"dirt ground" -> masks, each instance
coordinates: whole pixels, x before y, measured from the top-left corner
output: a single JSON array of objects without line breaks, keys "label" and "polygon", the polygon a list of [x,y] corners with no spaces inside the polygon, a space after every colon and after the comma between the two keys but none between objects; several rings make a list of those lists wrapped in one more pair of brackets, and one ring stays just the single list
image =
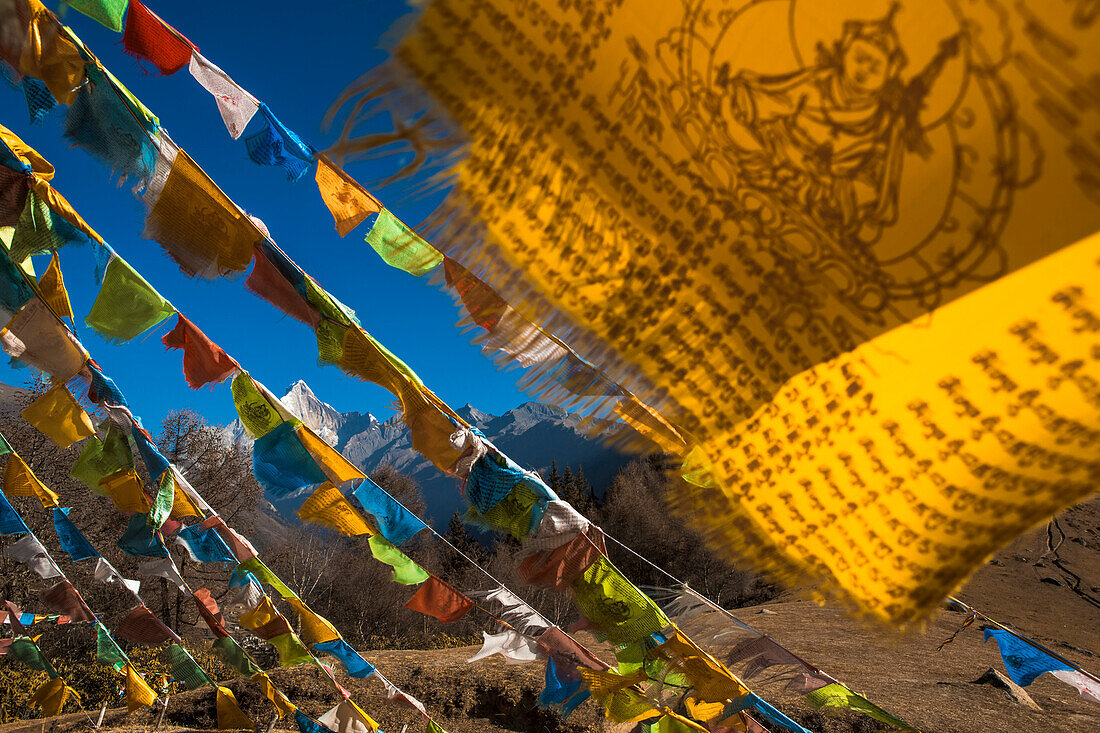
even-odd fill
[{"label": "dirt ground", "polygon": [[[901,635],[851,619],[835,608],[819,606],[790,593],[788,599],[736,611],[741,619],[769,635],[895,715],[927,733],[1089,733],[1100,730],[1100,706],[1081,699],[1076,690],[1046,674],[1026,689],[1042,711],[1028,709],[997,688],[972,683],[988,669],[1005,669],[994,643],[983,644],[979,623],[972,626],[941,652],[935,648],[959,627],[965,614],[946,609],[922,631]],[[960,598],[1000,621],[1022,631],[1095,674],[1100,672],[1100,560],[1100,498],[1062,513],[1055,524],[1029,533],[1001,552],[958,593]],[[516,731],[535,733],[572,733],[612,729],[594,702],[585,702],[567,721],[535,704],[544,679],[542,665],[509,666],[499,661],[466,664],[476,647],[441,650],[363,652],[393,683],[422,700],[439,723],[449,732]],[[823,715],[764,675],[747,684],[815,733],[870,733],[885,727],[856,714]],[[336,695],[317,670],[295,668],[270,671],[275,683],[307,713],[316,717],[336,703]],[[384,704],[380,686],[340,676],[340,681],[388,733],[420,731],[424,727],[415,711]],[[212,689],[172,696],[161,731],[209,730],[217,726]],[[711,614],[684,622],[685,631],[719,657],[744,638],[721,615]],[[23,721],[0,726],[0,733],[61,733],[89,726],[86,717],[77,713],[50,720]],[[227,684],[263,731],[272,717],[271,707],[244,680]],[[107,712],[105,731],[152,730],[158,718],[150,710]],[[276,730],[297,729],[291,719],[276,722]]]}]

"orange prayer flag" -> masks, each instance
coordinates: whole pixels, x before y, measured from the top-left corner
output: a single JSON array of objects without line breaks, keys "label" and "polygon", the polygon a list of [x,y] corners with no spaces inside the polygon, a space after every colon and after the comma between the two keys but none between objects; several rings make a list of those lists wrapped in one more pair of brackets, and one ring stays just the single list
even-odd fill
[{"label": "orange prayer flag", "polygon": [[430,576],[427,581],[423,583],[405,605],[409,609],[430,615],[445,623],[456,621],[466,614],[474,605],[473,601],[445,582],[434,576]]},{"label": "orange prayer flag", "polygon": [[318,163],[315,177],[321,196],[334,218],[337,231],[342,238],[373,213],[379,213],[382,209],[381,203],[323,154],[318,154]]}]

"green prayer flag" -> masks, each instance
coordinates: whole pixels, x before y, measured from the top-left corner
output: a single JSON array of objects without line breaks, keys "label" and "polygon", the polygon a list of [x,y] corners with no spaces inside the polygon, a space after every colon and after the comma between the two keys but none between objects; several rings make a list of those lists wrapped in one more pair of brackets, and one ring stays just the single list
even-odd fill
[{"label": "green prayer flag", "polygon": [[633,585],[610,561],[606,556],[600,556],[574,583],[576,603],[582,615],[605,634],[612,643],[621,644],[639,641],[653,633],[659,632],[669,625],[669,620],[656,604]]},{"label": "green prayer flag", "polygon": [[45,202],[32,190],[28,192],[24,208],[16,224],[14,234],[10,244],[9,255],[12,262],[18,264],[32,255],[58,249],[67,242],[54,229],[53,213]]},{"label": "green prayer flag", "polygon": [[28,637],[18,637],[13,640],[8,652],[8,656],[13,657],[35,671],[45,671],[51,679],[58,678],[58,673],[42,654],[36,643]]},{"label": "green prayer flag", "polygon": [[383,209],[378,215],[371,229],[365,239],[387,264],[415,276],[420,276],[438,267],[443,262],[443,255],[398,219],[388,209]]},{"label": "green prayer flag", "polygon": [[467,518],[470,522],[498,532],[506,532],[518,540],[526,538],[531,532],[532,514],[540,498],[525,483],[519,482],[505,498],[483,514],[479,513],[473,505],[469,508]]},{"label": "green prayer flag", "polygon": [[101,289],[89,313],[85,319],[85,323],[106,339],[117,343],[127,341],[141,334],[175,313],[174,307],[122,258],[115,256],[108,264]]},{"label": "green prayer flag", "polygon": [[243,675],[249,676],[261,671],[248,657],[244,651],[232,637],[227,636],[216,640],[213,644],[213,648],[217,649],[222,655],[225,662],[231,667]]},{"label": "green prayer flag", "polygon": [[280,661],[280,666],[287,667],[312,662],[313,658],[296,634],[291,632],[275,636],[267,641],[279,651]]},{"label": "green prayer flag", "polygon": [[65,0],[66,4],[100,23],[108,28],[117,32],[121,32],[123,28],[123,19],[130,0]]},{"label": "green prayer flag", "polygon": [[242,577],[247,572],[253,573],[257,579],[271,586],[284,598],[298,598],[298,596],[287,586],[257,557],[253,557],[237,566],[235,574],[239,573]]},{"label": "green prayer flag", "polygon": [[433,720],[429,719],[424,733],[448,733]]},{"label": "green prayer flag", "polygon": [[133,456],[126,435],[115,425],[111,423],[103,440],[95,436],[89,438],[77,460],[70,470],[70,476],[80,481],[100,495],[107,495],[99,485],[101,479],[122,470],[134,468]]},{"label": "green prayer flag", "polygon": [[111,667],[117,671],[121,671],[129,661],[126,655],[117,644],[103,624],[97,622],[96,626],[97,634],[97,662],[105,666]]},{"label": "green prayer flag", "polygon": [[231,383],[231,391],[236,411],[246,432],[254,438],[261,438],[286,420],[257,387],[248,373],[242,371],[235,376]]},{"label": "green prayer flag", "polygon": [[189,690],[194,690],[209,684],[213,684],[187,650],[178,644],[172,644],[169,649],[169,660],[173,676]]},{"label": "green prayer flag", "polygon": [[393,567],[393,581],[407,585],[417,585],[427,580],[431,575],[380,534],[370,536],[369,541],[372,554],[377,560]]},{"label": "green prayer flag", "polygon": [[819,708],[848,708],[866,715],[871,718],[903,730],[915,730],[912,726],[891,715],[875,705],[862,696],[855,693],[838,683],[833,683],[806,694],[807,701]]},{"label": "green prayer flag", "polygon": [[12,452],[9,444],[4,436],[0,433],[0,455],[6,455]]},{"label": "green prayer flag", "polygon": [[172,470],[165,470],[161,477],[158,491],[152,503],[147,520],[149,526],[160,528],[169,516],[173,508],[175,493],[175,481]]}]

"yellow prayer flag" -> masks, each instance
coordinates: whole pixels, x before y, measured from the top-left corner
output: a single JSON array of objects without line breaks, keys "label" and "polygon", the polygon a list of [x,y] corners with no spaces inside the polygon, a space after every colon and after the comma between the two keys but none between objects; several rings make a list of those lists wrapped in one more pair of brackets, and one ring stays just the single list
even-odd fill
[{"label": "yellow prayer flag", "polygon": [[[638,0],[607,7],[596,24],[580,4],[564,9],[557,0],[432,0],[397,50],[404,98],[410,76],[439,106],[417,119],[429,131],[450,123],[464,154],[453,170],[455,185],[438,213],[441,240],[520,313],[538,311],[576,337],[570,345],[581,354],[598,354],[640,399],[674,417],[713,467],[714,485],[673,492],[674,508],[724,554],[743,557],[791,583],[811,583],[873,617],[903,624],[925,617],[994,550],[1051,514],[1096,490],[1096,447],[1067,434],[1094,435],[1100,427],[1096,341],[1097,251],[1063,258],[1060,251],[1100,230],[1095,162],[1100,156],[1100,109],[1081,105],[1077,88],[1051,79],[1086,79],[1100,64],[1095,28],[1058,3],[917,1],[723,3],[719,0]],[[353,108],[386,84],[377,76],[340,100]],[[486,17],[473,44],[462,18]],[[342,140],[335,150],[365,152],[368,140]],[[409,134],[410,149],[425,154],[429,135]],[[545,33],[544,17],[568,32]],[[444,158],[421,155],[428,170]]]},{"label": "yellow prayer flag", "polygon": [[174,496],[172,509],[170,515],[172,519],[179,519],[190,516],[199,517],[204,516],[200,509],[195,505],[185,491],[182,490],[178,481],[175,481],[173,476],[174,488]]},{"label": "yellow prayer flag", "polygon": [[70,695],[76,696],[75,692],[67,686],[62,678],[58,677],[45,682],[37,688],[29,701],[34,705],[40,708],[43,718],[54,717],[61,713]]},{"label": "yellow prayer flag", "polygon": [[216,706],[219,729],[254,729],[255,725],[249,717],[241,710],[233,693],[230,689],[222,686],[217,686],[216,701]]},{"label": "yellow prayer flag", "polygon": [[125,678],[126,701],[128,709],[131,712],[141,707],[152,705],[157,700],[157,695],[130,663],[127,663],[124,670]]},{"label": "yellow prayer flag", "polygon": [[39,481],[24,461],[13,452],[9,457],[4,470],[4,479],[3,483],[4,493],[10,496],[37,497],[47,509],[59,506],[59,495],[49,489]]},{"label": "yellow prayer flag", "polygon": [[323,154],[318,154],[317,158],[318,162],[315,177],[318,188],[324,202],[334,217],[336,228],[341,237],[345,236],[369,216],[382,210],[380,202],[352,179]]},{"label": "yellow prayer flag", "polygon": [[133,469],[124,469],[99,480],[98,484],[111,499],[119,511],[129,512],[148,513],[150,509],[150,503],[137,474]]},{"label": "yellow prayer flag", "polygon": [[331,528],[347,536],[370,535],[376,534],[366,520],[331,482],[324,482],[315,489],[313,493],[296,512],[300,519]]},{"label": "yellow prayer flag", "polygon": [[298,614],[301,630],[300,636],[308,646],[337,640],[341,638],[340,634],[328,620],[317,614],[298,598],[291,597],[285,600],[294,608]]},{"label": "yellow prayer flag", "polygon": [[38,398],[22,411],[22,415],[26,421],[48,437],[62,449],[67,448],[75,442],[94,435],[95,431],[90,418],[63,384],[57,384]]},{"label": "yellow prayer flag", "polygon": [[300,440],[321,469],[333,484],[338,486],[348,481],[365,478],[365,474],[357,467],[319,437],[305,423],[294,428]]},{"label": "yellow prayer flag", "polygon": [[267,674],[263,672],[255,673],[250,679],[258,685],[265,696],[275,706],[279,718],[281,719],[287,715],[291,715],[298,709],[295,705],[289,701],[283,693],[277,689]]},{"label": "yellow prayer flag", "polygon": [[60,269],[58,253],[55,251],[46,270],[39,279],[39,291],[44,300],[59,317],[73,319],[73,314],[69,297],[64,285],[64,280]]},{"label": "yellow prayer flag", "polygon": [[644,668],[640,668],[630,675],[623,675],[610,670],[596,670],[580,668],[577,670],[585,682],[593,697],[599,699],[610,695],[629,687],[647,682],[649,678]]}]

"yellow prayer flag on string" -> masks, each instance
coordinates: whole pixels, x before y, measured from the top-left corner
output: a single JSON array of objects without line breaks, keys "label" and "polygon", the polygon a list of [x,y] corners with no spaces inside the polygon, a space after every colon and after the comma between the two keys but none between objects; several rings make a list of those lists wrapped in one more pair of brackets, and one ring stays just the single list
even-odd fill
[{"label": "yellow prayer flag on string", "polygon": [[321,469],[333,484],[338,486],[348,481],[365,478],[365,474],[357,467],[313,432],[308,426],[302,424],[294,428],[300,440]]},{"label": "yellow prayer flag on string", "polygon": [[156,701],[157,695],[130,663],[125,665],[125,693],[128,710],[132,712],[139,708],[151,705]]},{"label": "yellow prayer flag on string", "polygon": [[279,719],[281,719],[287,715],[292,715],[298,708],[287,699],[283,693],[277,689],[268,675],[264,672],[260,672],[255,674],[250,678],[258,685],[265,696],[276,708]]},{"label": "yellow prayer flag on string", "polygon": [[111,499],[119,511],[129,512],[148,513],[151,505],[147,496],[144,491],[139,477],[133,469],[124,469],[99,480],[98,484]]},{"label": "yellow prayer flag on string", "polygon": [[637,684],[642,684],[649,680],[648,674],[643,667],[628,675],[624,675],[608,670],[595,670],[579,668],[578,672],[584,680],[593,697],[599,699],[613,694],[619,691]]},{"label": "yellow prayer flag on string", "polygon": [[366,520],[331,482],[325,482],[316,488],[313,493],[296,512],[300,519],[333,529],[347,536],[372,535],[376,533]]},{"label": "yellow prayer flag on string", "polygon": [[90,418],[63,384],[58,384],[33,401],[22,413],[23,418],[62,449],[67,448],[75,442],[94,435],[95,431]]},{"label": "yellow prayer flag on string", "polygon": [[336,228],[341,237],[345,236],[369,216],[382,210],[381,203],[346,174],[323,154],[317,154],[318,163],[315,177],[318,188],[324,202],[334,217]]},{"label": "yellow prayer flag on string", "polygon": [[291,598],[285,599],[298,613],[301,630],[300,636],[308,646],[337,640],[341,638],[340,634],[328,620],[316,613],[298,598]]},{"label": "yellow prayer flag on string", "polygon": [[174,496],[172,509],[170,515],[172,519],[179,519],[190,516],[199,517],[204,517],[201,511],[192,501],[185,491],[182,490],[178,481],[174,481]]},{"label": "yellow prayer flag on string", "polygon": [[240,708],[233,692],[228,688],[221,686],[217,686],[216,701],[216,706],[219,729],[254,729],[255,725],[252,721]]},{"label": "yellow prayer flag on string", "polygon": [[49,489],[39,481],[24,461],[17,455],[12,453],[9,457],[4,470],[3,490],[9,496],[37,497],[47,509],[59,506],[59,495]]},{"label": "yellow prayer flag on string", "polygon": [[58,317],[73,319],[71,304],[64,282],[60,267],[58,253],[55,251],[46,270],[39,279],[39,288],[41,296]]},{"label": "yellow prayer flag on string", "polygon": [[39,707],[44,718],[57,716],[61,713],[70,695],[76,696],[76,692],[67,686],[62,678],[58,677],[47,681],[37,688],[30,700],[33,705]]}]

